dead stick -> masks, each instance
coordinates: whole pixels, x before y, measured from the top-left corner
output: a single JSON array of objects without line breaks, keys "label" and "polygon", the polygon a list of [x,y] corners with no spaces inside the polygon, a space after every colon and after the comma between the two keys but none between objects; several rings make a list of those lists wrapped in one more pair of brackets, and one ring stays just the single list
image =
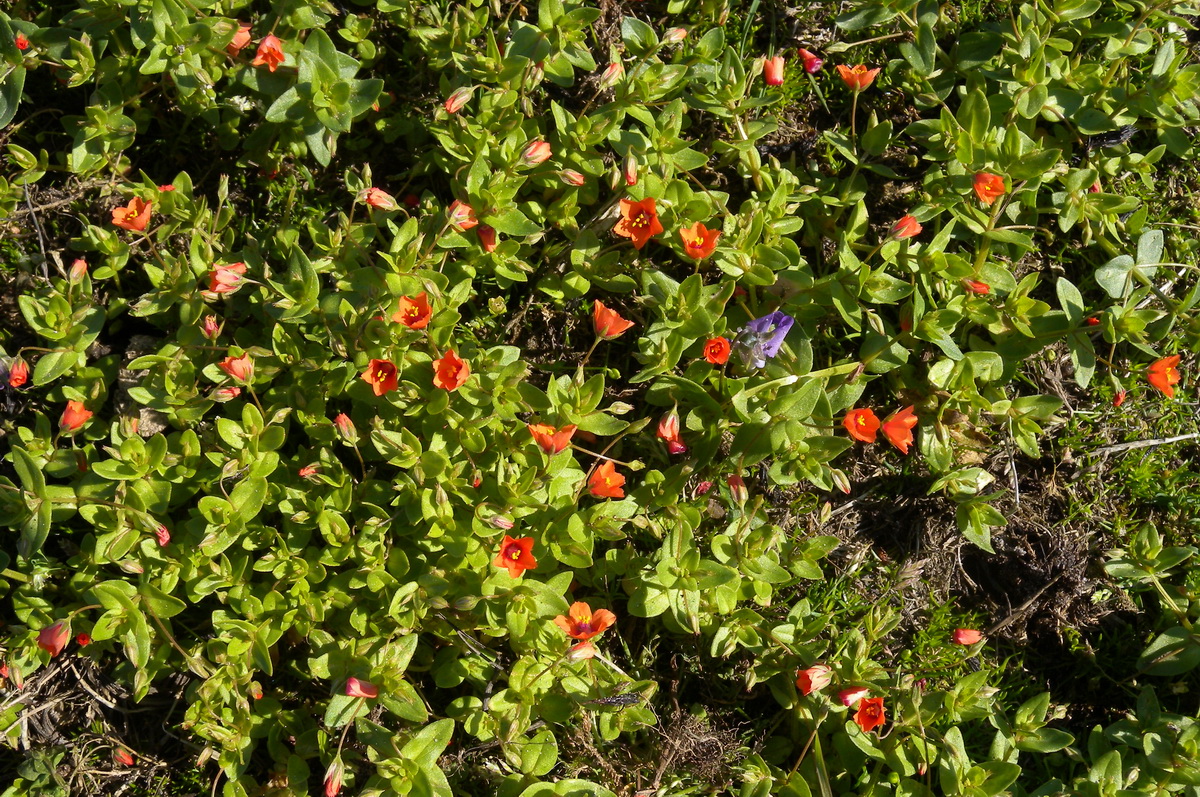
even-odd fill
[{"label": "dead stick", "polygon": [[1129,442],[1105,446],[1088,453],[1092,455],[1097,455],[1115,453],[1131,450],[1153,447],[1199,438],[1200,432],[1170,437]]}]

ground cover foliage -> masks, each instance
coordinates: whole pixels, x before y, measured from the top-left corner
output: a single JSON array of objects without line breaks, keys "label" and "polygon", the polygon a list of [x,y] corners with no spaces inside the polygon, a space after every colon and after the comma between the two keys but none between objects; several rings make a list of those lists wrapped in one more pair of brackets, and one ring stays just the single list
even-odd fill
[{"label": "ground cover foliage", "polygon": [[793,6],[768,2],[512,2],[85,0],[15,4],[0,13],[0,108],[5,164],[0,180],[0,569],[4,794],[671,794],[1200,794],[1197,665],[1195,391],[1187,374],[1199,339],[1193,164],[1200,84],[1193,3],[1055,0],[1007,4],[861,0]]}]

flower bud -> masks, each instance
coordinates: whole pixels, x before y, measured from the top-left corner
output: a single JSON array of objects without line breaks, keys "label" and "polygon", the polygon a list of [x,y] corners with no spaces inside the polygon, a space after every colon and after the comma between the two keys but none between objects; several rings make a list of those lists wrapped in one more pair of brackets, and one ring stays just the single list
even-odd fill
[{"label": "flower bud", "polygon": [[687,30],[680,27],[669,29],[664,35],[662,41],[664,45],[674,44],[680,42],[686,38],[688,34]]},{"label": "flower bud", "polygon": [[739,475],[731,475],[727,477],[727,483],[730,489],[732,499],[739,505],[744,504],[748,499],[748,491],[743,478]]},{"label": "flower bud", "polygon": [[223,322],[219,322],[216,316],[212,315],[208,315],[203,319],[201,331],[204,337],[210,340],[215,340],[220,334],[223,328]]},{"label": "flower bud", "polygon": [[17,388],[21,387],[28,381],[29,375],[29,368],[27,362],[19,357],[12,362],[10,367],[7,380],[10,387]]},{"label": "flower bud", "polygon": [[514,527],[514,523],[512,519],[503,515],[494,515],[489,520],[489,522],[493,527],[504,530],[509,530]]},{"label": "flower bud", "polygon": [[623,167],[622,171],[627,186],[632,186],[637,184],[638,178],[638,162],[631,150],[626,156],[623,162]]},{"label": "flower bud", "polygon": [[455,90],[446,100],[443,107],[448,114],[454,114],[461,110],[472,97],[475,87],[463,87]]},{"label": "flower bud", "polygon": [[558,171],[558,175],[561,181],[568,185],[579,187],[584,185],[586,181],[585,177],[581,172],[569,169]]},{"label": "flower bud", "polygon": [[345,442],[351,445],[357,445],[359,438],[357,430],[352,420],[344,413],[340,413],[334,420],[334,424],[338,434]]},{"label": "flower bud", "polygon": [[536,140],[528,143],[522,152],[521,157],[521,165],[528,167],[536,166],[544,162],[550,158],[552,154],[551,146],[543,140]]},{"label": "flower bud", "polygon": [[599,89],[604,90],[610,88],[616,84],[624,75],[624,68],[622,62],[613,62],[607,66],[601,75],[599,82]]},{"label": "flower bud", "polygon": [[213,400],[222,403],[235,399],[241,395],[241,388],[236,386],[218,388],[212,395]]},{"label": "flower bud", "polygon": [[87,274],[87,262],[82,258],[78,258],[73,261],[69,270],[68,277],[69,281],[73,284],[80,283]]}]

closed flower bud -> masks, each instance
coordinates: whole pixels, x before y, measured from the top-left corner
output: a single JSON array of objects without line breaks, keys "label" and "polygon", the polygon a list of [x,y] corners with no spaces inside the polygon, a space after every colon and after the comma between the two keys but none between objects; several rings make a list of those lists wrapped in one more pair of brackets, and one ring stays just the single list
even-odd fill
[{"label": "closed flower bud", "polygon": [[624,68],[622,62],[613,62],[607,66],[601,75],[599,82],[599,86],[601,90],[610,88],[616,84],[624,75]]},{"label": "closed flower bud", "polygon": [[805,49],[801,48],[797,51],[802,60],[805,72],[811,75],[820,71],[824,63],[823,59]]},{"label": "closed flower bud", "polygon": [[358,432],[352,420],[345,413],[341,413],[334,419],[334,424],[338,434],[344,441],[351,445],[356,445],[359,439]]},{"label": "closed flower bud", "polygon": [[730,489],[732,499],[739,505],[744,504],[748,498],[748,491],[744,479],[739,475],[731,475],[727,477],[727,483]]},{"label": "closed flower bud", "polygon": [[499,529],[508,530],[513,529],[514,523],[512,519],[503,515],[494,515],[489,519],[489,523],[494,527]]},{"label": "closed flower bud", "polygon": [[773,57],[765,60],[763,68],[764,79],[767,85],[772,86],[778,86],[783,84],[785,64],[783,56],[777,55]]},{"label": "closed flower bud", "polygon": [[370,187],[360,192],[359,199],[369,206],[375,208],[386,211],[394,211],[398,209],[398,205],[392,195],[376,187]]},{"label": "closed flower bud", "polygon": [[688,34],[687,30],[681,27],[677,27],[669,30],[665,33],[662,40],[664,45],[674,44],[680,42],[686,38]]},{"label": "closed flower bud", "polygon": [[586,179],[582,173],[569,169],[558,171],[559,177],[565,184],[577,187],[584,186]]},{"label": "closed flower bud", "polygon": [[213,394],[213,399],[222,403],[235,399],[241,395],[241,388],[236,386],[218,388]]},{"label": "closed flower bud", "polygon": [[29,375],[29,368],[27,362],[19,357],[11,363],[8,375],[8,383],[10,387],[17,388],[21,387],[28,381]]},{"label": "closed flower bud", "polygon": [[528,143],[522,152],[521,157],[521,165],[528,167],[536,166],[544,162],[550,158],[552,154],[551,146],[546,142],[542,140],[536,140]]},{"label": "closed flower bud", "polygon": [[626,156],[623,162],[622,172],[627,186],[633,186],[637,184],[638,178],[638,162],[631,150]]},{"label": "closed flower bud", "polygon": [[68,275],[68,279],[72,284],[76,284],[82,281],[87,275],[87,262],[82,258],[77,258],[72,263]]},{"label": "closed flower bud", "polygon": [[454,114],[461,110],[472,97],[475,87],[463,87],[456,90],[448,97],[443,106],[446,112],[450,114]]},{"label": "closed flower bud", "polygon": [[201,330],[204,337],[210,340],[215,340],[221,333],[223,325],[214,315],[208,315],[203,318]]}]

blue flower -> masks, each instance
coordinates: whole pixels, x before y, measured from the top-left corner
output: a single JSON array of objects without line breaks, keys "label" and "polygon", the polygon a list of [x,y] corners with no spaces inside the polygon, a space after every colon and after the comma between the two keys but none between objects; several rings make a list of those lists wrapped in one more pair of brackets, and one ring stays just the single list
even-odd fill
[{"label": "blue flower", "polygon": [[740,330],[734,342],[733,348],[747,368],[763,368],[767,359],[776,356],[794,322],[793,318],[779,311],[774,312],[750,322]]}]

